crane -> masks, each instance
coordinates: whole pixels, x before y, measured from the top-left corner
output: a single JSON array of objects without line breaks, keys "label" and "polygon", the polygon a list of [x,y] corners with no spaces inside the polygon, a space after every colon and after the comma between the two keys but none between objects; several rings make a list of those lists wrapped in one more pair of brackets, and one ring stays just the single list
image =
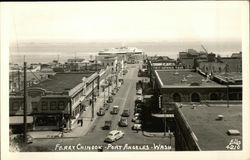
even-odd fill
[{"label": "crane", "polygon": [[208,53],[206,49],[202,44],[201,46],[205,52],[205,53],[209,54]]}]

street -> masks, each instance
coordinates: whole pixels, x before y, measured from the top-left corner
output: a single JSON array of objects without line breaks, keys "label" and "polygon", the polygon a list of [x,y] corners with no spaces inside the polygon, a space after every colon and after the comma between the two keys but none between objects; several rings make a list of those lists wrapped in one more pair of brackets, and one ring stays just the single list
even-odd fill
[{"label": "street", "polygon": [[[118,150],[122,150],[122,148],[119,149],[119,145],[123,146],[127,144],[130,145],[137,145],[142,146],[149,145],[153,146],[154,145],[162,145],[162,150],[168,150],[167,146],[170,144],[169,138],[165,137],[150,137],[143,135],[142,131],[137,132],[137,131],[131,129],[134,123],[131,121],[133,117],[134,113],[134,108],[136,96],[136,82],[142,78],[137,77],[138,71],[138,64],[127,65],[128,73],[124,77],[124,83],[120,89],[114,97],[114,101],[110,104],[110,108],[106,112],[104,116],[100,116],[96,119],[94,123],[89,129],[86,135],[79,137],[75,138],[41,139],[35,139],[33,143],[28,146],[29,151],[78,151],[76,150],[69,149],[64,147],[66,146],[89,145],[93,145],[106,146],[103,151],[107,150],[112,151]],[[124,137],[115,142],[108,144],[104,142],[105,138],[111,130],[117,130],[121,130],[125,133]],[[122,112],[125,108],[130,110],[130,115],[128,118],[128,127],[119,127],[118,123],[121,117]],[[103,130],[104,122],[108,120],[112,120],[112,125],[110,130]],[[115,105],[119,106],[119,114],[112,115],[110,112]],[[153,147],[149,147],[149,149],[141,148],[141,150],[157,150]],[[96,147],[94,150],[87,150],[90,151],[97,151]],[[60,146],[64,146],[60,150]],[[112,146],[116,146],[116,148],[112,148]],[[130,149],[135,151],[137,149]]]}]

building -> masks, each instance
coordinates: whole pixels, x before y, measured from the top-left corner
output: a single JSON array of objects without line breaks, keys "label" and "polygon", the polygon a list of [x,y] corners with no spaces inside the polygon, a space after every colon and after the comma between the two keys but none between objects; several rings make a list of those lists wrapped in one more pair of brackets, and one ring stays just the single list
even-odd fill
[{"label": "building", "polygon": [[[175,104],[175,134],[176,150],[183,150],[181,151],[190,150],[217,150],[227,150],[227,147],[238,147],[236,146],[229,146],[231,140],[236,139],[241,143],[237,149],[242,149],[242,106],[241,102],[231,102],[229,108],[225,107],[228,105],[224,102],[210,102],[212,103],[200,104],[195,107],[191,104],[187,103],[188,104]],[[231,135],[227,132],[232,129],[238,131],[240,134]]]},{"label": "building", "polygon": [[184,69],[194,69],[195,67],[195,59],[199,59],[201,61],[207,61],[208,59],[208,54],[205,52],[197,52],[196,50],[192,49],[188,49],[187,51],[183,52],[179,52],[179,54],[178,61],[180,62]]},{"label": "building", "polygon": [[156,78],[155,85],[155,89],[159,90],[159,94],[163,96],[163,102],[197,102],[209,100],[227,100],[227,86],[223,85],[211,80],[207,77],[191,70],[187,71],[188,70],[170,70],[166,71],[156,70],[155,72]]},{"label": "building", "polygon": [[[62,128],[71,129],[71,125],[76,122],[77,118],[79,117],[80,113],[84,111],[86,105],[91,105],[91,101],[93,100],[93,96],[98,95],[99,89],[99,74],[94,72],[87,72],[83,73],[58,73],[46,80],[41,82],[38,84],[28,88],[27,95],[27,111],[28,119],[27,123],[29,123],[29,130],[58,130]],[[10,95],[10,102],[9,106],[10,112],[10,125],[12,129],[19,128],[23,123],[23,95],[20,91],[20,93]]]}]

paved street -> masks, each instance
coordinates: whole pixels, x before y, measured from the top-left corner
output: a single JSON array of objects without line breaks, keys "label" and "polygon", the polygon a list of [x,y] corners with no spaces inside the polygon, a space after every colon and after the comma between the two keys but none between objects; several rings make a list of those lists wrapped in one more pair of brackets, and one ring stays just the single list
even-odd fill
[{"label": "paved street", "polygon": [[[117,149],[111,147],[115,146],[119,149],[119,145],[125,146],[125,144],[134,145],[150,145],[157,144],[165,145],[165,149],[161,148],[164,150],[166,149],[166,145],[170,144],[169,138],[165,137],[166,138],[158,137],[148,137],[143,135],[141,131],[138,133],[130,128],[134,125],[133,124],[132,120],[134,112],[134,107],[136,96],[136,82],[140,79],[137,75],[138,71],[138,65],[128,65],[128,73],[124,77],[124,83],[121,87],[117,94],[114,96],[114,100],[111,104],[109,109],[104,115],[97,118],[94,123],[89,129],[86,135],[76,138],[69,138],[47,139],[35,139],[33,143],[29,145],[29,150],[32,151],[45,151],[43,150],[50,151],[78,151],[76,150],[68,149],[64,150],[60,150],[58,146],[77,146],[78,144],[85,145],[105,145],[104,150],[110,151],[114,151]],[[124,131],[125,135],[123,138],[115,142],[110,145],[104,142],[104,140],[110,130],[103,130],[104,122],[107,120],[112,120],[112,125],[111,130],[117,129]],[[122,111],[126,108],[130,109],[130,115],[128,118],[128,127],[119,127],[118,123],[121,117]],[[119,113],[115,115],[110,114],[111,109],[115,105],[119,106]],[[153,150],[156,148],[152,147],[148,150]],[[96,151],[96,149],[93,150]]]}]

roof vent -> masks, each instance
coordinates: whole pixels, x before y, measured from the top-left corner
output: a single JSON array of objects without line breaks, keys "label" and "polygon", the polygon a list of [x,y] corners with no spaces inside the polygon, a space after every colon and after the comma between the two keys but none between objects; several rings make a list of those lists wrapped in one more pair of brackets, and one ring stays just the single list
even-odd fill
[{"label": "roof vent", "polygon": [[222,115],[217,115],[217,116],[216,120],[219,121],[223,120],[224,116]]},{"label": "roof vent", "polygon": [[227,134],[231,136],[235,136],[240,135],[240,132],[238,130],[234,129],[229,129],[227,132]]},{"label": "roof vent", "polygon": [[187,75],[188,78],[193,77],[190,73],[189,75]]}]

